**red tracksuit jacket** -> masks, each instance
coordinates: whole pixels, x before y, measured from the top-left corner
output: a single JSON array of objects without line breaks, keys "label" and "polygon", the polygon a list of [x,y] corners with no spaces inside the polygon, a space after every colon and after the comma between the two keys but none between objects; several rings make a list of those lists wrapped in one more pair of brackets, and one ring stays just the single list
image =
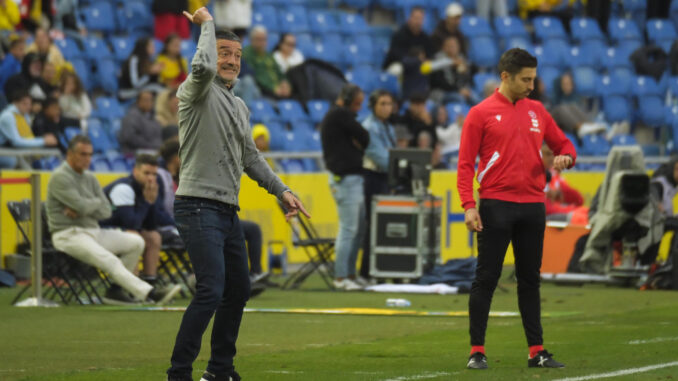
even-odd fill
[{"label": "red tracksuit jacket", "polygon": [[495,89],[495,93],[471,109],[463,126],[459,153],[457,186],[463,208],[468,209],[476,206],[473,194],[473,180],[476,156],[480,157],[477,179],[480,185],[479,192],[481,199],[494,199],[519,203],[545,202],[545,173],[541,157],[541,147],[544,139],[555,155],[571,155],[574,163],[576,152],[574,147],[557,125],[540,102],[529,99],[521,99],[514,104]]}]

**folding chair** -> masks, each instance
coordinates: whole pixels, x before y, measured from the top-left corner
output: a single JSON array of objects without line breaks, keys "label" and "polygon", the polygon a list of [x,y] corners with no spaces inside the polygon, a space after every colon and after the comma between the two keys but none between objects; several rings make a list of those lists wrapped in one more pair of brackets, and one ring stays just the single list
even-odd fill
[{"label": "folding chair", "polygon": [[[189,279],[194,273],[183,242],[174,238],[173,234],[165,231],[161,231],[162,239],[163,240],[158,270],[158,274],[164,276],[173,284],[183,284],[191,295],[195,295],[195,283]],[[184,290],[181,293],[182,297],[186,297]]]},{"label": "folding chair", "polygon": [[[320,237],[318,233],[309,220],[300,213],[298,216],[293,218],[289,223],[293,233],[293,237],[292,242],[295,247],[299,247],[303,249],[309,260],[308,262],[304,264],[286,280],[282,287],[284,289],[296,289],[305,281],[308,276],[317,271],[325,283],[329,288],[333,289],[334,269],[334,261],[331,259],[334,252],[334,246],[335,238],[330,238]],[[279,202],[279,205],[283,213],[287,213],[283,204]]]}]

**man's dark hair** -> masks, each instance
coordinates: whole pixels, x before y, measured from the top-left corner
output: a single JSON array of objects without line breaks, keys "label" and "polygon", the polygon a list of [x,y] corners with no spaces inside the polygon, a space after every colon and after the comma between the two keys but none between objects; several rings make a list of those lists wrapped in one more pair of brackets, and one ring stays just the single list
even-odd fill
[{"label": "man's dark hair", "polygon": [[137,168],[145,164],[148,165],[154,166],[158,166],[158,161],[157,156],[149,154],[138,154],[135,159],[135,168]]},{"label": "man's dark hair", "polygon": [[165,141],[162,145],[159,150],[160,155],[167,164],[174,156],[178,155],[180,146],[179,142],[175,139],[170,139]]},{"label": "man's dark hair", "polygon": [[74,136],[68,143],[68,148],[67,146],[68,151],[73,151],[75,148],[77,144],[93,145],[89,137],[85,135],[79,135],[81,134]]},{"label": "man's dark hair", "polygon": [[384,96],[388,96],[393,100],[394,100],[393,95],[388,91],[384,89],[377,89],[371,93],[368,102],[368,108],[374,112],[374,109],[379,99],[380,98]]},{"label": "man's dark hair", "polygon": [[53,97],[49,97],[42,103],[43,110],[46,109],[51,106],[55,105],[59,106],[59,102],[57,98]]},{"label": "man's dark hair", "polygon": [[338,97],[343,101],[343,107],[348,107],[352,104],[354,100],[358,95],[358,94],[362,93],[362,89],[358,85],[350,83],[346,83],[341,89]]},{"label": "man's dark hair", "polygon": [[28,89],[24,88],[19,88],[14,90],[9,93],[8,101],[11,103],[18,101],[30,96]]},{"label": "man's dark hair", "polygon": [[149,94],[154,97],[155,94],[150,90],[141,90],[138,94],[136,100],[137,104],[138,103],[143,95],[148,93]]},{"label": "man's dark hair", "polygon": [[425,94],[421,93],[414,93],[414,94],[410,96],[409,100],[410,104],[419,104],[426,103],[427,99],[427,97]]},{"label": "man's dark hair", "polygon": [[533,56],[525,50],[520,48],[512,48],[503,53],[499,61],[498,68],[499,73],[506,72],[513,76],[520,72],[524,68],[536,68],[538,63],[537,58]]},{"label": "man's dark hair", "polygon": [[217,30],[215,34],[217,40],[223,39],[231,41],[234,41],[239,43],[242,44],[241,40],[240,39],[236,34],[229,30]]}]

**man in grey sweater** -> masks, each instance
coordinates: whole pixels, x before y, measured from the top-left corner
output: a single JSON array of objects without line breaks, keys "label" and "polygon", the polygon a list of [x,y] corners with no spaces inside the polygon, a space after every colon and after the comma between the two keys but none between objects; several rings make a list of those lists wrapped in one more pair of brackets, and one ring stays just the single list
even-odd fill
[{"label": "man in grey sweater", "polygon": [[137,234],[125,232],[118,229],[101,229],[97,221],[109,218],[112,213],[110,204],[97,180],[92,173],[88,171],[93,152],[92,143],[87,136],[77,135],[69,142],[66,160],[52,174],[48,184],[46,205],[49,231],[55,248],[107,273],[115,285],[106,292],[106,301],[110,303],[135,301],[124,294],[123,289],[133,295],[136,300],[142,301],[149,299],[159,304],[164,304],[171,300],[180,290],[180,286],[176,285],[166,288],[156,288],[145,282],[133,274],[144,249],[144,240]]},{"label": "man in grey sweater", "polygon": [[192,381],[192,364],[199,353],[202,335],[214,315],[211,346],[211,356],[202,381],[241,380],[232,363],[236,350],[235,344],[245,304],[248,299],[250,286],[246,247],[237,213],[241,177],[243,171],[271,194],[279,198],[288,210],[287,219],[300,212],[307,214],[302,204],[271,170],[254,145],[249,124],[249,111],[241,99],[233,95],[232,90],[239,72],[242,50],[240,40],[232,32],[216,32],[213,19],[205,7],[197,10],[194,15],[184,12],[188,19],[202,28],[196,54],[192,62],[192,72],[178,90],[179,103],[180,180],[175,203],[175,218],[177,227],[188,251],[197,278],[196,293],[182,319],[168,371],[168,380]]}]

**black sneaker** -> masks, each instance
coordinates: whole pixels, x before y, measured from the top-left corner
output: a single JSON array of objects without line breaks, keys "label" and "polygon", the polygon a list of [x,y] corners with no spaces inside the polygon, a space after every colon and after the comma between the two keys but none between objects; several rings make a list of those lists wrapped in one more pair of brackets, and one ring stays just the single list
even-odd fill
[{"label": "black sneaker", "polygon": [[483,353],[479,352],[474,352],[470,357],[467,366],[467,368],[472,369],[488,369],[487,358]]},{"label": "black sneaker", "polygon": [[177,285],[169,285],[165,287],[155,287],[149,292],[148,297],[150,300],[159,305],[164,305],[171,301],[181,290],[181,286]]},{"label": "black sneaker", "polygon": [[200,381],[241,381],[241,378],[237,372],[233,370],[229,374],[223,375],[218,376],[212,373],[205,371]]},{"label": "black sneaker", "polygon": [[133,298],[132,296],[119,286],[113,285],[107,290],[105,294],[102,298],[102,302],[105,304],[114,305],[131,305],[138,304],[138,301]]},{"label": "black sneaker", "polygon": [[564,368],[565,365],[553,359],[553,355],[545,350],[539,352],[532,358],[528,359],[528,367],[533,368],[539,367],[546,368]]}]

